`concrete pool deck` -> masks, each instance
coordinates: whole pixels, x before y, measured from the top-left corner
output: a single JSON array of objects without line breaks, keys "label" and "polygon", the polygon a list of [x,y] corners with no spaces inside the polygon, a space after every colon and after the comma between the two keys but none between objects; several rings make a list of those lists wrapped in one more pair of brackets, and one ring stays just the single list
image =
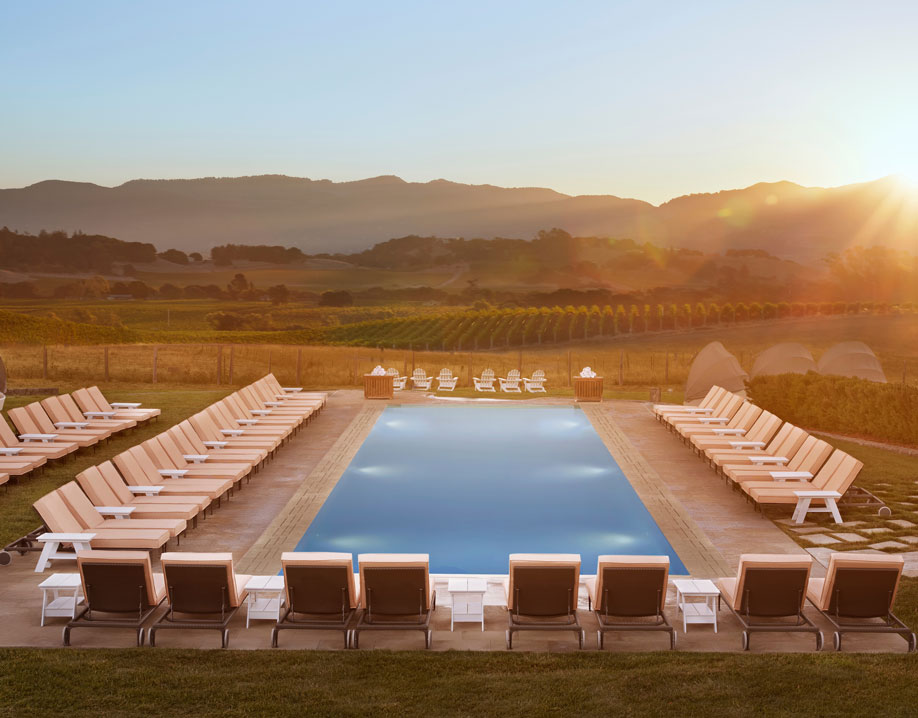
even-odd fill
[{"label": "concrete pool deck", "polygon": [[[582,407],[626,476],[694,577],[734,576],[740,553],[806,553],[768,519],[752,510],[742,499],[714,477],[714,473],[655,421],[646,402],[611,401]],[[232,551],[239,573],[272,574],[280,569],[280,552],[292,550],[388,402],[364,400],[360,391],[332,391],[325,411],[282,450],[239,494],[182,539],[181,551]],[[0,645],[57,647],[65,619],[49,619],[44,628],[39,626],[41,595],[38,584],[54,572],[74,572],[73,562],[58,562],[43,574],[33,573],[37,555],[15,556],[12,565],[0,569]],[[489,590],[485,632],[470,624],[451,633],[445,577],[438,577],[438,609],[433,619],[433,649],[504,650],[506,611],[498,606],[503,594],[495,582]],[[708,651],[740,651],[739,624],[725,607],[719,614],[719,632],[715,635],[710,626],[693,626],[684,634],[675,602],[675,591],[671,584],[666,606],[670,622],[678,629],[678,649]],[[259,620],[246,630],[244,608],[231,622],[230,648],[268,648],[271,622]],[[759,634],[753,638],[752,651],[813,651],[812,637],[788,634]],[[340,648],[340,633],[292,630],[282,637],[281,648]],[[125,647],[133,644],[130,630],[86,630],[73,632],[74,646]],[[361,648],[421,649],[424,643],[418,633],[378,632],[361,637]],[[577,650],[577,644],[566,634],[523,634],[514,643],[514,650]],[[215,631],[164,631],[158,646],[211,648],[220,645]],[[659,650],[668,645],[662,636],[623,633],[607,635],[606,650]],[[897,637],[865,635],[846,638],[846,650],[904,651],[905,643]],[[392,404],[426,404],[456,402],[460,399],[437,399],[419,392],[404,392]],[[587,634],[586,647],[596,649],[595,618],[584,610],[580,617]],[[539,398],[526,403],[570,406],[570,399]],[[809,606],[806,613],[830,636],[828,624]],[[825,569],[817,561],[813,574],[821,576]],[[584,576],[596,570],[584,565]]]}]

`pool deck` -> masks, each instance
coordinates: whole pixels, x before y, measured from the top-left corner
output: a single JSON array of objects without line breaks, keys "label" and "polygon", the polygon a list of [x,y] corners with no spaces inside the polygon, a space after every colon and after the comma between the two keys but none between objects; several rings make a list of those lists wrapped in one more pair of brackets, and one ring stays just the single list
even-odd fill
[{"label": "pool deck", "polygon": [[[740,553],[807,553],[769,520],[758,513],[714,476],[713,472],[654,420],[648,404],[634,401],[611,401],[583,406],[597,432],[694,578],[734,576]],[[182,540],[181,551],[232,551],[239,573],[274,574],[280,569],[280,553],[295,546],[388,402],[363,400],[362,391],[342,390],[331,393],[326,409],[238,494]],[[41,592],[36,586],[53,572],[74,572],[72,562],[59,562],[43,574],[34,573],[36,554],[14,557],[12,565],[0,569],[0,645],[59,646],[64,619],[54,617],[39,627]],[[471,623],[451,633],[447,577],[437,576],[438,608],[433,619],[433,650],[505,650],[506,611],[502,608],[503,590],[492,576],[486,601],[484,632]],[[725,606],[719,613],[719,632],[715,635],[710,626],[691,626],[685,634],[675,602],[675,591],[670,584],[666,614],[677,629],[679,650],[740,651],[740,625]],[[243,608],[231,622],[230,647],[242,649],[268,648],[271,622],[255,620],[247,630]],[[557,651],[578,650],[569,633],[521,633],[515,641],[514,650]],[[340,649],[340,633],[317,631],[287,631],[282,637],[281,648]],[[812,637],[789,634],[756,634],[751,651],[812,651]],[[361,636],[361,648],[420,649],[424,645],[419,633],[373,632]],[[79,630],[72,636],[74,646],[121,647],[133,645],[130,630]],[[606,636],[606,650],[659,650],[668,646],[664,636],[622,632]],[[210,648],[220,646],[216,631],[163,631],[158,646]],[[846,650],[903,651],[906,643],[896,636],[853,635],[846,639]],[[392,403],[433,405],[451,403],[460,399],[440,399],[418,392],[404,392]],[[583,609],[580,617],[587,634],[586,648],[596,649],[595,618]],[[542,398],[527,400],[527,404],[570,406],[570,399]],[[806,613],[825,631],[830,646],[831,630],[810,606]],[[813,576],[825,573],[816,551]],[[594,572],[589,566],[582,567],[585,576]],[[585,590],[580,605],[585,609]]]}]

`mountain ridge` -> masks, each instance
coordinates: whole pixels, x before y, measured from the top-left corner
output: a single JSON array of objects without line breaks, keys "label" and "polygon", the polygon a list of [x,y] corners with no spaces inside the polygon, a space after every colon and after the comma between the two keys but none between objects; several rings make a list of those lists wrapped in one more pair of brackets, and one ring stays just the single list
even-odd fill
[{"label": "mountain ridge", "polygon": [[20,188],[0,189],[0,225],[32,233],[42,230],[84,231],[191,251],[205,250],[224,243],[293,245],[310,254],[360,251],[389,238],[408,235],[483,237],[531,237],[542,228],[561,227],[577,236],[629,237],[635,240],[706,251],[764,248],[788,258],[809,259],[842,249],[854,242],[914,249],[918,244],[918,197],[905,194],[894,177],[835,187],[808,187],[790,181],[760,182],[747,187],[679,196],[658,205],[638,199],[604,195],[568,195],[549,188],[464,184],[440,178],[424,182],[409,182],[393,174],[342,182],[274,174],[235,177],[210,177],[179,179],[133,179],[112,187],[92,183],[50,179]]}]

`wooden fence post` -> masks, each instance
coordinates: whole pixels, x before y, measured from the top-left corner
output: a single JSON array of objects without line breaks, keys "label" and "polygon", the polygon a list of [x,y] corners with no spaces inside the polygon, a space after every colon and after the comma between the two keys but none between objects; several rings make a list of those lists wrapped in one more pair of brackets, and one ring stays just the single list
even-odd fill
[{"label": "wooden fence post", "polygon": [[296,384],[299,386],[301,383],[301,379],[302,349],[298,347],[297,351],[296,372]]},{"label": "wooden fence post", "polygon": [[110,380],[109,363],[109,347],[105,345],[104,350],[104,378],[107,383]]},{"label": "wooden fence post", "polygon": [[472,387],[473,383],[472,357],[472,352],[470,350],[468,361],[468,386]]},{"label": "wooden fence post", "polygon": [[153,355],[152,379],[152,383],[157,384],[158,357],[158,346],[154,346]]},{"label": "wooden fence post", "polygon": [[235,345],[230,345],[229,368],[229,384],[231,387],[234,383],[234,353]]},{"label": "wooden fence post", "polygon": [[48,367],[49,363],[48,356],[48,350],[47,346],[43,346],[43,379],[48,379]]},{"label": "wooden fence post", "polygon": [[568,353],[567,372],[567,386],[572,386],[572,361],[571,352],[569,349]]},{"label": "wooden fence post", "polygon": [[624,351],[621,351],[620,355],[619,372],[619,378],[618,382],[619,386],[623,386],[624,364]]},{"label": "wooden fence post", "polygon": [[520,349],[518,355],[518,371],[522,374],[523,365],[522,354],[522,349]]},{"label": "wooden fence post", "polygon": [[217,365],[217,384],[218,386],[222,384],[223,364],[223,346],[222,344],[218,346]]},{"label": "wooden fence post", "polygon": [[415,369],[415,351],[412,343],[411,348],[411,363],[412,375]]},{"label": "wooden fence post", "polygon": [[669,352],[667,349],[665,360],[665,380],[667,384],[669,381]]},{"label": "wooden fence post", "polygon": [[268,355],[268,368],[267,370],[269,374],[272,373],[272,363],[273,353],[270,349]]}]

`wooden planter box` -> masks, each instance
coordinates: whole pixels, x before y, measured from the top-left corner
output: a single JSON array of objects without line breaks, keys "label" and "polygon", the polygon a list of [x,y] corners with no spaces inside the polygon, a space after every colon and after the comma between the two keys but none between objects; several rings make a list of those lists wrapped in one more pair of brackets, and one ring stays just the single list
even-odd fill
[{"label": "wooden planter box", "polygon": [[394,394],[394,384],[392,375],[364,375],[364,394],[366,399],[392,399]]},{"label": "wooden planter box", "polygon": [[577,402],[599,402],[602,400],[603,386],[603,377],[598,377],[592,378],[574,377],[574,383],[575,397]]}]

